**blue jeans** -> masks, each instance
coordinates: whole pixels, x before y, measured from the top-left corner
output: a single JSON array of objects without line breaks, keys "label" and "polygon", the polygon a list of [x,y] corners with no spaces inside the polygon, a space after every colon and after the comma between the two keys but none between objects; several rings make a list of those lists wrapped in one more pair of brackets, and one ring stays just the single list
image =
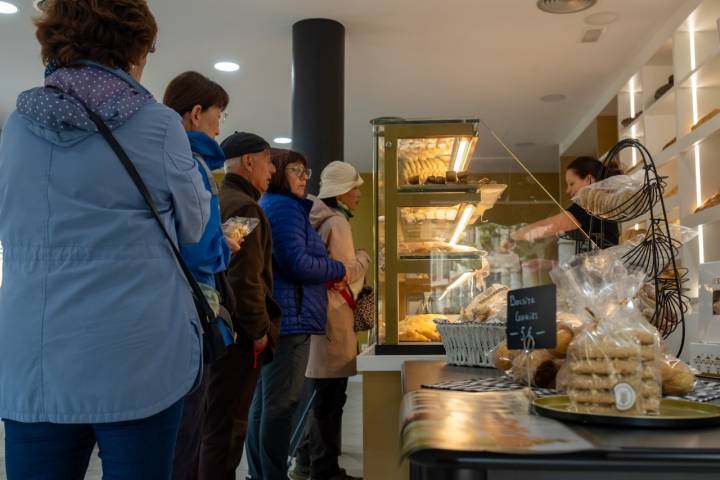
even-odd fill
[{"label": "blue jeans", "polygon": [[287,335],[280,337],[271,362],[262,369],[250,409],[246,448],[247,459],[250,478],[254,480],[287,480],[287,464],[293,416],[298,406],[303,387],[310,346],[310,335]]},{"label": "blue jeans", "polygon": [[170,479],[176,438],[183,407],[182,400],[165,410],[145,419],[114,423],[82,424],[28,423],[5,420],[5,448],[7,480],[83,480],[94,446],[98,444],[104,480],[157,480]]}]

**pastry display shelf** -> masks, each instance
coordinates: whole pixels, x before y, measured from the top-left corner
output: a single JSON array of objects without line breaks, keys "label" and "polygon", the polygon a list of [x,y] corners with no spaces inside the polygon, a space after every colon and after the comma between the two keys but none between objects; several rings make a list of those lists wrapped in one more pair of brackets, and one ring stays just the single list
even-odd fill
[{"label": "pastry display shelf", "polygon": [[425,192],[419,191],[414,191],[407,189],[403,190],[399,190],[396,199],[396,206],[401,207],[413,207],[436,206],[469,202],[484,206],[485,210],[492,208],[498,200],[507,187],[507,185],[501,184],[484,184],[477,185],[477,189],[473,192],[465,192],[433,190]]},{"label": "pastry display shelf", "polygon": [[680,154],[690,151],[696,144],[700,144],[706,140],[712,137],[720,132],[720,115],[717,115],[705,123],[686,135],[680,138],[672,145],[665,150],[653,157],[656,165],[659,167],[668,163]]},{"label": "pastry display shelf", "polygon": [[681,219],[683,225],[694,228],[699,226],[717,222],[720,221],[720,205],[717,205],[686,216]]},{"label": "pastry display shelf", "polygon": [[720,87],[720,49],[712,55],[684,77],[674,84],[683,88],[690,88],[693,84],[698,88],[703,88]]},{"label": "pastry display shelf", "polygon": [[[644,136],[644,117],[645,113],[642,113],[631,123],[627,127],[623,127],[620,131],[619,138],[636,138]],[[635,128],[635,133],[633,136],[633,128]]]},{"label": "pastry display shelf", "polygon": [[431,264],[439,262],[453,262],[464,261],[477,262],[477,269],[482,268],[482,259],[485,252],[480,252],[477,254],[453,255],[454,254],[436,256],[429,258],[408,258],[401,255],[400,259],[397,263],[397,272],[404,274],[412,273],[417,274],[427,273],[431,268]]},{"label": "pastry display shelf", "polygon": [[653,103],[642,113],[641,117],[647,117],[657,115],[671,115],[675,114],[675,87],[673,87],[665,93],[661,97]]}]

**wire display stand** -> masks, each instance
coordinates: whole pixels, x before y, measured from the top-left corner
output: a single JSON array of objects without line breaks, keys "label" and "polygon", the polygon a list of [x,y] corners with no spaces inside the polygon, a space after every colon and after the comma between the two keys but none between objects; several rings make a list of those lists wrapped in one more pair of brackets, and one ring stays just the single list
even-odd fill
[{"label": "wire display stand", "polygon": [[[623,139],[612,148],[605,157],[599,178],[614,164],[619,164],[619,154],[626,149],[636,149],[639,167],[644,170],[644,186],[621,204],[605,212],[591,212],[590,231],[593,231],[593,222],[600,222],[600,237],[603,237],[604,220],[618,222],[629,222],[647,215],[648,229],[643,239],[627,253],[623,257],[624,264],[630,269],[644,272],[648,277],[647,283],[654,289],[655,311],[650,321],[665,339],[679,328],[681,329],[681,341],[678,356],[682,353],[686,335],[685,320],[689,302],[684,284],[687,278],[687,269],[678,269],[676,260],[681,244],[671,236],[663,194],[666,180],[659,175],[654,162],[647,148],[636,139]],[[590,251],[598,247],[587,239],[578,242],[577,251]]]}]

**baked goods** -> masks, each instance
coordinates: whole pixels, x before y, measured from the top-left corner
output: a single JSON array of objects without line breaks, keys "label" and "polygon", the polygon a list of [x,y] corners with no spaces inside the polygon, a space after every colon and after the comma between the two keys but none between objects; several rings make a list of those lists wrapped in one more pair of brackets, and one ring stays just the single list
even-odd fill
[{"label": "baked goods", "polygon": [[411,177],[417,176],[420,184],[424,184],[429,176],[443,176],[448,169],[453,147],[454,139],[436,138],[424,138],[422,139],[408,139],[399,141],[397,156],[402,166],[401,177],[405,184],[415,184],[409,181]]},{"label": "baked goods", "polygon": [[645,176],[645,171],[641,170],[631,175],[621,175],[613,176],[581,188],[572,200],[578,205],[588,212],[597,217],[609,219],[621,212],[623,208],[627,208],[629,200],[636,196],[644,186]]},{"label": "baked goods", "polygon": [[434,252],[445,253],[473,253],[479,251],[473,247],[461,245],[452,245],[446,242],[438,241],[426,241],[422,242],[399,242],[399,252],[401,256],[414,255],[421,255],[430,254]]},{"label": "baked goods", "polygon": [[702,125],[710,120],[719,113],[720,113],[720,109],[716,109],[718,108],[712,110],[712,111],[701,118],[691,127],[691,130],[694,130],[698,128]]},{"label": "baked goods", "polygon": [[554,356],[560,358],[565,358],[567,351],[568,347],[574,336],[573,332],[569,328],[563,327],[558,327],[557,334],[557,340],[555,349],[551,350]]},{"label": "baked goods", "polygon": [[560,363],[556,360],[548,350],[536,350],[529,354],[529,362],[524,353],[517,355],[513,360],[511,374],[516,382],[527,384],[528,374],[528,367],[532,385],[544,388],[552,388],[555,384],[555,379],[557,372],[560,367]]},{"label": "baked goods", "polygon": [[496,348],[493,355],[494,363],[495,368],[502,371],[507,371],[511,370],[513,361],[521,352],[518,350],[512,350],[512,351],[507,348],[507,341],[502,341]]},{"label": "baked goods", "polygon": [[720,191],[711,196],[706,199],[703,203],[694,210],[695,214],[701,211],[712,207],[720,204]]},{"label": "baked goods", "polygon": [[457,172],[450,170],[445,173],[446,182],[451,183],[457,183],[458,179],[458,177]]},{"label": "baked goods", "polygon": [[252,232],[259,223],[259,218],[233,217],[223,223],[222,228],[224,235],[235,242],[241,243],[248,234]]},{"label": "baked goods", "polygon": [[[619,322],[601,321],[583,331],[573,341],[568,350],[568,366],[567,391],[572,407],[578,411],[595,411],[602,410],[633,414],[645,414],[657,412],[662,391],[657,363],[660,353],[658,335],[651,327],[638,322],[631,328],[623,328]],[[631,326],[634,319],[630,319]]]},{"label": "baked goods", "polygon": [[410,315],[399,322],[399,340],[405,342],[440,342],[441,338],[433,320],[447,320],[446,316],[435,314],[421,314],[419,315]]},{"label": "baked goods", "polygon": [[695,375],[689,366],[682,361],[672,356],[666,355],[658,361],[662,379],[662,390],[664,395],[683,396],[691,392],[694,388],[696,380]]},{"label": "baked goods", "polygon": [[507,305],[507,294],[509,290],[506,286],[499,284],[494,284],[482,292],[475,296],[467,306],[461,311],[461,319],[482,322],[495,318],[498,313],[505,312]]},{"label": "baked goods", "polygon": [[457,172],[457,179],[458,183],[463,184],[467,184],[469,179],[469,172],[465,171],[463,172]]}]

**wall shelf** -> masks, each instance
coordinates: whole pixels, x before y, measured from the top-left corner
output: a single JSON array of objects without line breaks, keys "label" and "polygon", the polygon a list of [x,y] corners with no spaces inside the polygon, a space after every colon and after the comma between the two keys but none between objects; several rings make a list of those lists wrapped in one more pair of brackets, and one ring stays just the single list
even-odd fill
[{"label": "wall shelf", "polygon": [[703,210],[697,213],[693,213],[682,218],[681,221],[684,226],[695,228],[704,225],[715,223],[720,221],[720,205],[716,205],[716,206]]}]

